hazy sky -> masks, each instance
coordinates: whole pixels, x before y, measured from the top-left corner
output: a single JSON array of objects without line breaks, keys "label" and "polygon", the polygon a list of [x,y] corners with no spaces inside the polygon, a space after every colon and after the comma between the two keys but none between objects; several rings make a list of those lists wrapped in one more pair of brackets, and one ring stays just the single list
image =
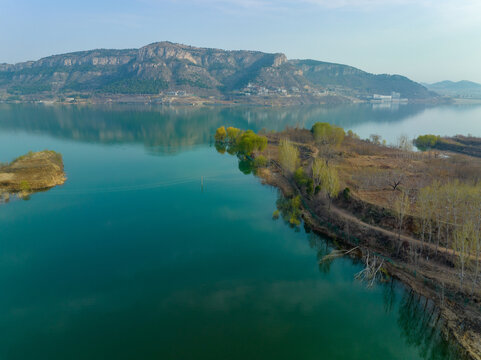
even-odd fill
[{"label": "hazy sky", "polygon": [[96,48],[134,48],[158,41],[167,40],[191,45],[229,49],[250,49],[271,52],[283,52],[290,58],[307,58],[349,64],[374,73],[395,73],[405,75],[417,81],[433,82],[446,79],[457,80],[466,79],[481,82],[481,0],[90,0],[0,0],[0,62],[10,63],[36,59],[53,54]]}]

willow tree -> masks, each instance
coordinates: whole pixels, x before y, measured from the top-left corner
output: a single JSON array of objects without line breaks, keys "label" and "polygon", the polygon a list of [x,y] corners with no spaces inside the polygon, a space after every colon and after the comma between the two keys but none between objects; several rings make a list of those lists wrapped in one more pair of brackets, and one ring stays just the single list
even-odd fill
[{"label": "willow tree", "polygon": [[252,130],[247,130],[240,135],[237,140],[237,145],[238,151],[244,154],[244,155],[251,156],[252,153],[256,151],[261,152],[266,148],[268,142],[266,137],[255,134]]},{"label": "willow tree", "polygon": [[313,126],[311,130],[313,134],[314,138],[316,142],[322,145],[328,145],[332,146],[337,147],[341,144],[344,139],[345,135],[344,129],[340,127],[326,123],[317,122]]},{"label": "willow tree", "polygon": [[222,126],[217,129],[215,134],[214,137],[217,142],[222,142],[226,140],[227,134],[226,128],[223,126]]},{"label": "willow tree", "polygon": [[314,187],[317,187],[321,185],[324,169],[327,165],[325,159],[317,158],[315,158],[312,165],[312,176],[313,182]]},{"label": "willow tree", "polygon": [[340,146],[344,139],[345,135],[344,129],[340,127],[326,123],[317,122],[312,127],[311,131],[316,142],[319,148],[321,155],[325,157],[327,162],[331,159],[336,149]]},{"label": "willow tree", "polygon": [[332,166],[325,166],[322,171],[321,184],[321,190],[325,192],[329,200],[329,210],[331,206],[332,200],[338,195],[340,191],[340,183],[338,174],[336,169]]},{"label": "willow tree", "polygon": [[242,132],[240,129],[232,127],[228,127],[226,130],[227,134],[227,137],[229,141],[234,143],[237,142],[238,139]]},{"label": "willow tree", "polygon": [[279,145],[279,161],[282,168],[285,171],[289,174],[291,174],[297,169],[299,161],[299,152],[298,148],[294,145],[287,139],[281,139]]}]

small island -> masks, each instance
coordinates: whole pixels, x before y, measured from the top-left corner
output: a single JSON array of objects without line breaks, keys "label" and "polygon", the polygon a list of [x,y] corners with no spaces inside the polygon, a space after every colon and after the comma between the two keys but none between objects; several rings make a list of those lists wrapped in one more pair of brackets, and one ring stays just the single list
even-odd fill
[{"label": "small island", "polygon": [[47,150],[38,152],[30,152],[17,158],[10,163],[4,164],[0,164],[0,203],[9,201],[12,195],[22,198],[26,198],[33,193],[41,191],[47,190],[58,185],[62,185],[66,180],[63,162],[61,154],[54,151]]},{"label": "small island", "polygon": [[215,132],[216,151],[238,156],[240,170],[245,173],[254,173],[265,183],[279,188],[281,192],[273,218],[282,219],[295,229],[303,222],[307,229],[329,237],[338,248],[320,262],[346,255],[361,258],[366,267],[355,277],[370,284],[393,277],[407,285],[415,292],[436,305],[440,314],[432,323],[441,324],[448,338],[454,338],[468,358],[481,359],[481,201],[481,160],[477,155],[477,146],[481,147],[481,140],[472,138],[442,139],[436,136],[421,136],[413,142],[424,151],[415,151],[411,140],[404,136],[399,136],[397,144],[389,145],[377,135],[371,135],[369,139],[361,139],[355,133],[327,123],[316,123],[311,129],[287,128],[281,132],[255,132],[222,127]]}]

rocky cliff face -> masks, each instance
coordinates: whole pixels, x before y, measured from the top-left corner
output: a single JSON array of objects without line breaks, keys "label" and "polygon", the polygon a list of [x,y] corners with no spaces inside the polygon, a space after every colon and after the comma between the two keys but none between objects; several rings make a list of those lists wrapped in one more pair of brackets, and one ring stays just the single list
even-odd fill
[{"label": "rocky cliff face", "polygon": [[373,75],[348,66],[311,61],[289,61],[284,54],[271,54],[254,51],[227,51],[216,49],[201,48],[167,42],[161,42],[148,45],[139,49],[115,50],[93,50],[52,56],[38,60],[16,64],[0,64],[0,87],[12,94],[37,94],[42,93],[61,94],[76,92],[95,93],[154,94],[181,90],[201,96],[207,95],[222,96],[237,93],[249,85],[278,91],[284,89],[323,89],[335,86],[350,90],[359,95],[369,94],[375,91],[386,93],[393,91],[401,92],[404,97],[430,97],[434,96],[420,85],[405,78]]}]

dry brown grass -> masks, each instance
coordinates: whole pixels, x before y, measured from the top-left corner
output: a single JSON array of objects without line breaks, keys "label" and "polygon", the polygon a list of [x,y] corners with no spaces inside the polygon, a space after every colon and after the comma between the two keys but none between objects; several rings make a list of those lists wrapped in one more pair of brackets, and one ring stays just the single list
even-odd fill
[{"label": "dry brown grass", "polygon": [[[442,181],[458,180],[462,182],[481,182],[481,159],[463,155],[437,151],[421,152],[410,152],[386,146],[374,144],[368,141],[346,137],[340,148],[335,150],[332,162],[336,165],[339,175],[342,188],[348,187],[354,196],[365,202],[386,208],[392,208],[393,195],[399,190],[409,191],[414,203],[417,192],[422,188],[430,184],[435,180]],[[312,158],[319,155],[311,131],[304,129],[289,128],[281,132],[267,134],[269,142],[267,147],[263,154],[270,159],[278,160],[278,144],[280,139],[287,138],[297,145],[300,151],[301,163],[309,173]]]},{"label": "dry brown grass", "polygon": [[53,187],[64,183],[66,179],[63,166],[62,157],[58,154],[52,151],[40,151],[42,152],[29,153],[16,159],[10,164],[2,168],[0,172],[0,191],[5,192],[31,192]]}]

